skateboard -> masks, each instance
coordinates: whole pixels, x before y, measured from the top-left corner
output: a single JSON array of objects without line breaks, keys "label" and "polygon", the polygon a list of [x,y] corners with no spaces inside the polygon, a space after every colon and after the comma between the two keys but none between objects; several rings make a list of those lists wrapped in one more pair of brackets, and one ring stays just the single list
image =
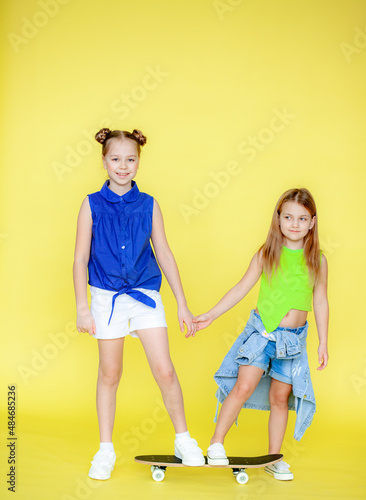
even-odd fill
[{"label": "skateboard", "polygon": [[[229,465],[208,465],[206,457],[206,464],[200,467],[232,468],[233,474],[239,484],[245,484],[249,481],[249,476],[244,470],[248,468],[259,468],[278,462],[283,458],[283,454],[274,454],[255,457],[228,457],[229,461]],[[172,455],[142,455],[135,457],[135,461],[139,463],[143,463],[151,466],[152,479],[159,482],[164,479],[167,466],[168,467],[185,467],[180,459]]]}]

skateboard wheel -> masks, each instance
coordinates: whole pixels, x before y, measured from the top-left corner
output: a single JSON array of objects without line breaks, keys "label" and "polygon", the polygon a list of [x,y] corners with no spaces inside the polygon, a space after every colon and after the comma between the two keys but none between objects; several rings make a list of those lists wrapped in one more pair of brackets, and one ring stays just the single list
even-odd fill
[{"label": "skateboard wheel", "polygon": [[157,467],[155,467],[152,473],[152,477],[154,481],[159,482],[164,480],[165,476],[165,471]]},{"label": "skateboard wheel", "polygon": [[240,484],[246,484],[248,482],[249,478],[248,474],[245,472],[240,472],[236,474],[236,481]]}]

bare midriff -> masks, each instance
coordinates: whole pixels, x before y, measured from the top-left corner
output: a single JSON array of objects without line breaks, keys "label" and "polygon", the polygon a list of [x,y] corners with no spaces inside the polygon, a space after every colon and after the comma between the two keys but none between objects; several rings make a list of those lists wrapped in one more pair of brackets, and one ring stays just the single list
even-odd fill
[{"label": "bare midriff", "polygon": [[[297,328],[305,325],[307,317],[308,312],[306,311],[291,309],[282,319],[278,326],[289,328]],[[255,311],[258,315],[260,313],[256,307]]]}]

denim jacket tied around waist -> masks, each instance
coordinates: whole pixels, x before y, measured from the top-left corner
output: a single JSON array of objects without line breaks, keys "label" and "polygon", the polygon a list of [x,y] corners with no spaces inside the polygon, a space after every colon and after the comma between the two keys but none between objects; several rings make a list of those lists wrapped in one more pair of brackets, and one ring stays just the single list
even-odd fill
[{"label": "denim jacket tied around waist", "polygon": [[[250,364],[256,357],[262,353],[269,341],[276,341],[276,358],[292,361],[292,390],[289,400],[289,410],[296,410],[296,418],[294,438],[299,441],[311,423],[316,409],[315,398],[311,380],[306,348],[306,340],[308,328],[308,323],[296,329],[290,329],[279,327],[268,335],[259,315],[252,310],[246,327],[236,340],[223,361],[219,369],[214,376],[218,388],[216,395],[218,402],[222,403],[235,385],[238,375],[239,366]],[[270,410],[269,393],[271,378],[266,371],[252,395],[242,407],[263,410]],[[217,420],[217,411],[215,421]]]}]

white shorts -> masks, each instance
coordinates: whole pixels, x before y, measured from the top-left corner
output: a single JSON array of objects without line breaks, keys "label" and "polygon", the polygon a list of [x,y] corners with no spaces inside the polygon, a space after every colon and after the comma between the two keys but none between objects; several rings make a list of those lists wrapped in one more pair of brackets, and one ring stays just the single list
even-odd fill
[{"label": "white shorts", "polygon": [[167,327],[163,303],[159,291],[137,288],[135,288],[153,299],[156,303],[156,308],[153,308],[138,301],[126,294],[119,295],[116,299],[113,313],[109,326],[108,323],[112,308],[112,298],[115,292],[90,286],[91,294],[91,313],[95,322],[96,328],[96,334],[92,335],[97,339],[113,339],[125,337],[130,334],[133,337],[137,338],[136,330],[159,327]]}]

